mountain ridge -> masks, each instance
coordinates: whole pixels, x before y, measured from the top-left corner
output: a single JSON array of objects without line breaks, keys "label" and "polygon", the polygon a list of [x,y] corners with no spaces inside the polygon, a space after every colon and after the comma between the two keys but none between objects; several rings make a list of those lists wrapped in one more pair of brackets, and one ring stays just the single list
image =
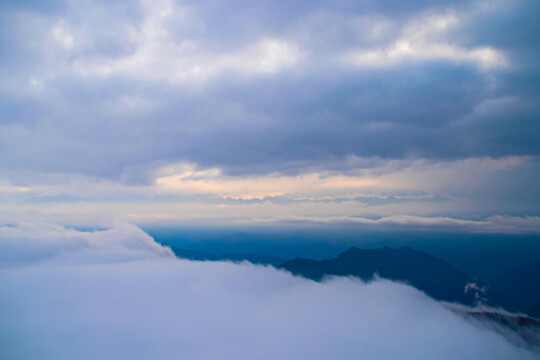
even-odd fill
[{"label": "mountain ridge", "polygon": [[321,260],[314,260],[302,258],[297,258],[283,263],[279,267],[296,275],[300,275],[319,282],[325,275],[350,276],[356,276],[365,280],[370,280],[376,274],[384,278],[407,282],[431,296],[439,300],[450,301],[455,301],[466,304],[472,304],[478,300],[478,295],[474,287],[469,287],[470,291],[466,289],[467,284],[479,282],[469,275],[454,268],[450,264],[427,253],[416,250],[409,247],[402,247],[394,249],[388,247],[364,250],[353,246],[341,253],[335,259]]}]

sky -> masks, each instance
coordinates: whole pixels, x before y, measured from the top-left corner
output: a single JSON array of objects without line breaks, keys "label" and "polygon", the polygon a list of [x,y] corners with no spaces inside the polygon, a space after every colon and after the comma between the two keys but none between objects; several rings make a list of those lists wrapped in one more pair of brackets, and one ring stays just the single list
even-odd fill
[{"label": "sky", "polygon": [[144,226],[311,226],[315,224],[350,224],[371,229],[425,229],[479,233],[540,234],[540,102],[540,23],[540,4],[536,0],[432,1],[363,0],[309,1],[122,1],[1,1],[0,8],[0,223],[7,224],[36,221],[75,226],[106,226],[118,220]]}]

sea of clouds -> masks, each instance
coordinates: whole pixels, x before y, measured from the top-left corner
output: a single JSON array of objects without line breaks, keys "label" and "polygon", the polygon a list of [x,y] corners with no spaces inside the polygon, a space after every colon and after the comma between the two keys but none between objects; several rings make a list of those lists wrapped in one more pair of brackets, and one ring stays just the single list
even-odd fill
[{"label": "sea of clouds", "polygon": [[176,259],[169,249],[158,244],[148,235],[133,225],[118,223],[106,230],[80,231],[43,223],[0,225],[0,359],[43,359],[321,359],[533,359],[538,357],[538,352],[487,324],[465,318],[410,286],[386,280],[378,280],[368,283],[353,278],[330,278],[320,284],[273,268],[244,263],[187,261]]}]

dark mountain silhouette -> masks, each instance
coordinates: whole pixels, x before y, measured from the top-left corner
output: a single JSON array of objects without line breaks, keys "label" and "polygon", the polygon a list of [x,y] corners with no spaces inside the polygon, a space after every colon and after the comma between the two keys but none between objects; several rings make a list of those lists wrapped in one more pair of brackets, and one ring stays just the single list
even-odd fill
[{"label": "dark mountain silhouette", "polygon": [[187,249],[182,249],[177,247],[171,246],[171,249],[176,256],[185,259],[203,261],[231,261],[236,262],[247,261],[253,263],[253,264],[270,265],[276,266],[282,263],[284,259],[277,257],[245,253],[233,253],[218,255],[206,252]]},{"label": "dark mountain silhouette", "polygon": [[[494,323],[500,326],[501,328],[495,327],[494,330],[511,341],[515,341],[515,334],[527,344],[540,351],[540,320],[539,320],[523,315],[497,311],[492,309],[484,310],[465,308],[449,308],[451,310],[459,314],[466,315],[481,321]],[[505,329],[512,331],[510,333],[507,331],[500,331]]]},{"label": "dark mountain silhouette", "polygon": [[[296,274],[318,281],[326,275],[350,276],[356,276],[366,280],[372,279],[375,273],[384,278],[406,282],[439,300],[452,301],[468,304],[472,304],[479,300],[479,292],[475,289],[485,286],[466,274],[454,268],[448,263],[429,254],[406,247],[392,249],[387,247],[378,249],[364,250],[354,247],[340,254],[337,258],[321,261],[299,258],[284,263],[279,267]],[[476,287],[467,287],[468,292],[465,285],[477,283]]]},{"label": "dark mountain silhouette", "polygon": [[516,267],[502,273],[494,278],[490,281],[491,291],[503,294],[510,305],[514,307],[512,310],[519,310],[536,317],[540,318],[540,260],[532,263]]}]

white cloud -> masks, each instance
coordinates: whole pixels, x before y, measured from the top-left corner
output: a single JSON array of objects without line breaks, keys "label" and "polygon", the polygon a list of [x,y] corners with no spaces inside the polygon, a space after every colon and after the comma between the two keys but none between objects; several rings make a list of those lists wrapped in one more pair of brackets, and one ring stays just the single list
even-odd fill
[{"label": "white cloud", "polygon": [[60,21],[54,25],[54,26],[51,30],[51,34],[56,41],[58,43],[62,46],[68,49],[74,47],[74,38],[69,29],[68,25],[64,21]]},{"label": "white cloud", "polygon": [[161,1],[157,3],[151,2],[142,2],[147,13],[141,28],[131,28],[131,39],[137,46],[132,53],[122,57],[96,57],[82,58],[73,62],[72,66],[76,73],[89,76],[107,76],[120,74],[135,78],[176,82],[181,83],[201,83],[222,72],[229,71],[245,75],[256,74],[272,74],[295,65],[299,60],[301,55],[297,43],[271,36],[263,37],[254,43],[235,49],[230,48],[219,51],[211,51],[201,42],[189,37],[178,39],[174,38],[168,28],[168,22],[185,23],[195,28],[204,26],[196,22],[197,14],[194,8],[176,6],[169,1]]},{"label": "white cloud", "polygon": [[[344,189],[351,191],[379,185],[378,180],[368,177],[359,177],[333,173],[321,173],[313,172],[295,176],[291,176],[280,174],[273,174],[247,177],[243,176],[225,176],[219,168],[205,169],[196,169],[195,165],[186,164],[175,167],[177,174],[156,177],[156,187],[164,191],[203,193],[212,194],[224,197],[245,199],[262,198],[269,196],[279,196],[287,193],[304,196],[309,193],[340,191]],[[158,170],[157,174],[165,172],[163,170]]]},{"label": "white cloud", "polygon": [[9,182],[0,180],[0,194],[5,194],[18,193],[27,192],[29,189],[27,187],[21,186],[14,186],[9,183]]},{"label": "white cloud", "polygon": [[[380,280],[367,284],[355,279],[337,278],[317,283],[266,267],[218,262],[210,263],[182,261],[167,257],[156,257],[154,248],[141,248],[148,256],[144,260],[125,262],[140,243],[136,239],[132,245],[119,247],[112,232],[101,244],[104,252],[109,244],[111,253],[124,252],[119,261],[110,261],[106,264],[86,247],[79,246],[80,242],[92,243],[95,239],[93,233],[77,233],[51,225],[27,226],[14,228],[19,241],[30,241],[36,246],[53,242],[56,248],[65,250],[71,261],[60,262],[52,257],[36,266],[32,254],[18,259],[19,267],[0,268],[0,309],[4,309],[0,329],[0,357],[7,359],[151,359],[183,358],[188,359],[356,359],[360,358],[381,359],[534,359],[535,353],[511,343],[507,339],[480,322],[470,322],[418,291],[403,284]],[[2,243],[12,235],[5,228],[0,235]],[[12,257],[13,249],[3,249],[2,255]],[[24,266],[24,262],[32,262],[32,266]]]},{"label": "white cloud", "polygon": [[394,42],[387,46],[355,50],[348,53],[345,57],[346,61],[360,67],[382,67],[395,65],[405,61],[449,60],[458,62],[467,61],[475,63],[484,69],[509,65],[508,61],[502,52],[487,46],[468,49],[457,46],[446,41],[443,35],[451,28],[459,24],[459,20],[456,15],[452,14],[432,16],[425,17],[419,20],[413,20],[405,25],[400,36]]},{"label": "white cloud", "polygon": [[245,50],[229,55],[225,55],[222,59],[221,67],[242,70],[249,73],[275,73],[282,69],[294,66],[297,62],[300,56],[300,52],[297,45],[293,42],[272,38],[266,38]]},{"label": "white cloud", "polygon": [[[0,182],[0,221],[46,221],[77,225],[98,223],[107,223],[107,219],[122,219],[140,224],[203,221],[211,223],[254,223],[280,219],[308,219],[314,221],[328,217],[329,223],[339,219],[356,219],[377,216],[387,219],[407,219],[407,226],[429,226],[417,219],[439,219],[441,212],[457,219],[464,210],[486,217],[493,214],[507,214],[520,208],[520,204],[512,205],[507,199],[494,204],[492,194],[499,192],[499,182],[507,186],[507,176],[515,172],[535,168],[535,158],[522,156],[498,158],[474,158],[452,161],[408,160],[390,160],[351,158],[343,165],[335,164],[338,168],[344,167],[345,171],[319,171],[315,169],[296,175],[275,173],[266,175],[238,176],[227,175],[218,167],[203,168],[191,163],[179,163],[156,168],[147,173],[148,177],[155,180],[147,185],[127,185],[122,182],[70,174],[24,174],[23,182]],[[466,231],[487,232],[500,231],[505,233],[536,232],[538,228],[531,217],[526,227],[518,224],[506,226],[492,221],[485,223],[476,221],[470,224],[465,220],[453,219],[464,225],[455,227]],[[442,226],[438,220],[430,226]]]},{"label": "white cloud", "polygon": [[231,71],[242,74],[272,74],[295,65],[299,59],[300,53],[296,44],[292,42],[275,38],[264,38],[259,41],[245,48],[221,53],[213,53],[203,50],[196,44],[190,42],[162,44],[145,43],[141,45],[135,53],[125,58],[109,59],[85,59],[74,62],[74,69],[84,75],[94,75],[107,76],[115,74],[123,74],[137,78],[143,78],[176,82],[199,83],[223,71]]},{"label": "white cloud", "polygon": [[86,232],[68,229],[58,225],[43,223],[20,223],[13,225],[6,225],[0,226],[0,267],[21,264],[47,262],[63,263],[67,262],[84,263],[110,262],[117,263],[123,261],[169,257],[174,256],[170,250],[159,245],[149,236],[138,228],[130,224],[117,222],[110,229]]},{"label": "white cloud", "polygon": [[529,233],[540,234],[540,217],[534,216],[525,216],[523,217],[499,215],[491,216],[484,220],[467,220],[448,217],[430,217],[411,215],[395,215],[372,219],[360,217],[346,216],[329,216],[325,217],[309,216],[279,216],[268,218],[253,219],[252,222],[257,223],[286,223],[290,222],[331,224],[335,223],[340,224],[356,224],[376,226],[395,226],[419,229],[425,228],[430,229],[444,229],[447,231],[454,231],[486,233],[525,234]]}]

